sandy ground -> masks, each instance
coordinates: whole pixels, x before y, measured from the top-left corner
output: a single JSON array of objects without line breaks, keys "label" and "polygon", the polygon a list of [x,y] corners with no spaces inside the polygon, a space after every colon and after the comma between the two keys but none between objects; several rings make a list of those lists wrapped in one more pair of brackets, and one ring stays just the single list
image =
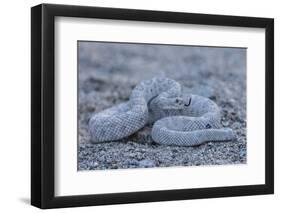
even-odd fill
[{"label": "sandy ground", "polygon": [[[78,121],[79,128],[78,147],[78,170],[115,169],[126,168],[181,166],[220,165],[246,163],[246,49],[238,48],[218,48],[183,46],[153,45],[142,45],[93,42],[78,42],[79,60],[78,76],[79,80]],[[213,100],[220,106],[222,117],[221,121],[223,126],[233,128],[237,138],[231,142],[211,142],[195,147],[166,146],[155,144],[152,140],[150,134],[151,127],[145,127],[130,137],[117,141],[99,144],[91,142],[88,130],[87,122],[91,115],[109,107],[128,100],[130,94],[135,85],[142,80],[151,78],[157,76],[165,76],[180,82],[184,87],[184,92],[197,94],[208,97]]]}]

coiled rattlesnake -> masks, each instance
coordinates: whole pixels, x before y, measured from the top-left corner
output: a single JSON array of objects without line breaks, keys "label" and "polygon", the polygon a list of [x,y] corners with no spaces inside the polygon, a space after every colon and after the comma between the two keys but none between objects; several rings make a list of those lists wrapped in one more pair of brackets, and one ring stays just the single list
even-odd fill
[{"label": "coiled rattlesnake", "polygon": [[89,119],[89,131],[94,142],[101,142],[118,140],[133,134],[149,123],[153,124],[151,136],[156,143],[170,145],[190,146],[199,145],[205,142],[212,141],[230,141],[235,137],[231,128],[222,128],[220,121],[220,112],[218,107],[214,102],[207,98],[201,96],[190,94],[182,94],[181,84],[171,79],[165,78],[152,78],[154,79],[142,81],[134,88],[128,101],[95,114]]}]

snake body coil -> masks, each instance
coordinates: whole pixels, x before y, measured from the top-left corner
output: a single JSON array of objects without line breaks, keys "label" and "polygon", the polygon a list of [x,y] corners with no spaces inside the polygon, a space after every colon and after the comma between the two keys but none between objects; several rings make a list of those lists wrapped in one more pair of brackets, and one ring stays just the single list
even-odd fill
[{"label": "snake body coil", "polygon": [[102,142],[118,140],[133,134],[149,123],[153,124],[152,133],[152,139],[159,144],[187,146],[199,145],[205,142],[212,141],[231,141],[234,137],[233,131],[229,128],[222,128],[220,122],[220,114],[218,106],[210,99],[195,95],[186,94],[182,94],[181,85],[177,82],[171,79],[165,78],[152,78],[154,79],[142,81],[134,88],[128,101],[95,114],[91,118],[89,122],[89,131],[94,142]]}]

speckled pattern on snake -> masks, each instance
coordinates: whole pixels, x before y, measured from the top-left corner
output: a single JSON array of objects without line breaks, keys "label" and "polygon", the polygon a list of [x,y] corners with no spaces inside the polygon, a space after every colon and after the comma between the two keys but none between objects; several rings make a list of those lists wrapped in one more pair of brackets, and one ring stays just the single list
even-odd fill
[{"label": "speckled pattern on snake", "polygon": [[152,78],[154,79],[141,81],[133,90],[130,96],[129,101],[94,114],[89,121],[89,129],[91,136],[93,142],[98,142],[115,141],[124,138],[133,134],[148,124],[153,124],[151,135],[153,140],[157,143],[167,145],[190,146],[199,145],[206,142],[227,141],[232,141],[235,137],[231,128],[222,128],[220,121],[220,111],[217,105],[210,99],[200,96],[192,94],[183,94],[181,86],[178,82],[167,78]]}]

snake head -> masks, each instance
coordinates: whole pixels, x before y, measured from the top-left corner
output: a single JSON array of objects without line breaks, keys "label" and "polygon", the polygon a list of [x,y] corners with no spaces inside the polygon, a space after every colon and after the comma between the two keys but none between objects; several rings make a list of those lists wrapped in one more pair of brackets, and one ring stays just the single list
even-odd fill
[{"label": "snake head", "polygon": [[185,100],[181,97],[167,98],[162,97],[157,100],[157,105],[160,109],[167,110],[177,110],[184,109],[185,105],[186,105]]}]

